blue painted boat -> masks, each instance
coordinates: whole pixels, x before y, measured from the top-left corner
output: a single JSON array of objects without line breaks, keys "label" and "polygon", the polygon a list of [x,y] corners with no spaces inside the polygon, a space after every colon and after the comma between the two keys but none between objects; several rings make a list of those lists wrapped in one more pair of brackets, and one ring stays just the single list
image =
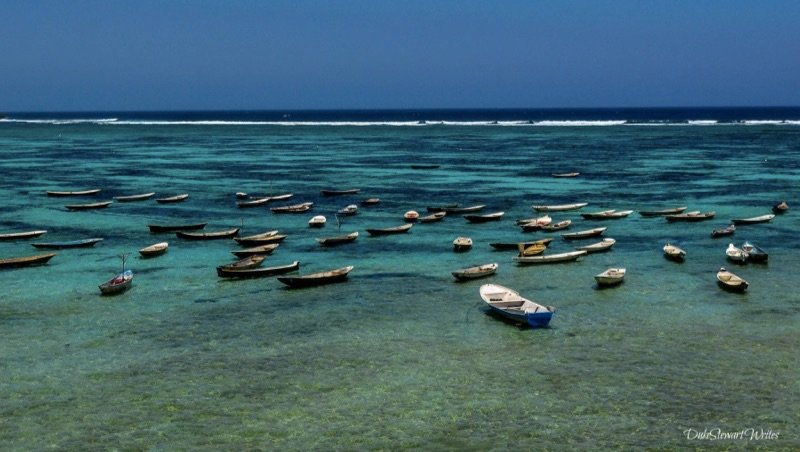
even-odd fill
[{"label": "blue painted boat", "polygon": [[519,295],[519,293],[506,287],[494,284],[486,284],[480,287],[480,295],[494,313],[515,322],[528,325],[534,328],[542,327],[546,327],[549,323],[555,311],[555,307],[541,305]]}]

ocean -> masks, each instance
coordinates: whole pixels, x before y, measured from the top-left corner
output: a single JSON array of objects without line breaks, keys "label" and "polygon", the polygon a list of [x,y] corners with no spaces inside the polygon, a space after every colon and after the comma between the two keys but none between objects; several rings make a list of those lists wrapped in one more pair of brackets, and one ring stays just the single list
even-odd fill
[{"label": "ocean", "polygon": [[[62,249],[46,266],[0,270],[0,413],[0,447],[4,450],[79,449],[221,450],[232,449],[303,450],[520,450],[765,447],[788,450],[800,447],[798,403],[800,316],[797,200],[800,178],[800,107],[676,109],[8,113],[0,121],[0,233],[47,229],[41,238],[0,242],[0,258],[42,254],[31,243],[103,237],[94,248]],[[347,282],[291,291],[273,277],[233,281],[217,277],[215,267],[232,261],[239,246],[231,240],[193,241],[148,232],[148,224],[201,223],[207,232],[242,226],[242,236],[275,229],[288,236],[263,266],[301,262],[300,275],[354,265]],[[524,241],[553,236],[548,253],[564,252],[597,240],[566,241],[556,233],[522,232],[513,220],[537,216],[530,205],[589,202],[582,210],[550,213],[554,221],[573,220],[569,233],[604,225],[616,243],[612,250],[558,265],[517,266],[514,251],[496,251],[488,243]],[[523,328],[488,314],[477,291],[485,283],[502,284],[557,311],[548,329]],[[471,225],[459,215],[448,215],[441,223],[415,224],[408,234],[372,237],[365,230],[402,225],[404,212],[450,203],[486,206],[483,213],[506,212],[502,221]],[[769,264],[734,264],[726,259],[725,248],[747,240],[769,251]],[[717,214],[712,220],[670,224],[662,217],[642,217],[637,211],[677,207]],[[711,238],[710,233],[736,219],[764,215],[784,199],[791,208],[768,223],[739,226],[732,237]],[[97,286],[119,272],[124,253],[135,277],[131,290],[115,297],[101,297]],[[71,212],[63,206],[155,191],[154,199]],[[494,277],[457,283],[451,271],[492,261],[500,265]],[[715,273],[724,266],[751,283],[745,294],[731,293],[718,287]],[[293,193],[292,198],[249,209],[237,208],[236,192],[259,196]],[[627,268],[624,284],[600,290],[592,277],[610,267]],[[323,249],[314,238],[359,231],[355,243]],[[628,218],[586,221],[579,214],[607,209],[635,210]],[[163,240],[171,244],[165,256],[142,260],[136,250]],[[48,198],[46,190],[102,189],[92,197]],[[269,207],[313,201],[307,213],[276,215]],[[661,247],[670,242],[688,251],[684,264],[665,259]],[[452,240],[467,235],[475,242],[469,252],[453,253]],[[320,190],[360,188],[357,195],[323,197]],[[157,204],[155,198],[188,192],[185,203]],[[358,203],[359,214],[335,220],[337,210]],[[324,229],[310,229],[307,222],[314,214],[328,217]],[[554,178],[551,174],[575,171],[578,178]],[[369,197],[381,198],[377,206],[360,206]]]}]

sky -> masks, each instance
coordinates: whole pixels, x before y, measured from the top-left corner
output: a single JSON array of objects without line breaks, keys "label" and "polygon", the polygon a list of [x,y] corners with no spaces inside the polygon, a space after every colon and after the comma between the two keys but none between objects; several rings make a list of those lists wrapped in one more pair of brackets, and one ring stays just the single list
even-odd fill
[{"label": "sky", "polygon": [[800,2],[792,0],[739,1],[629,0],[610,1],[466,0],[339,0],[237,0],[4,0],[0,5],[0,111],[259,110],[286,109],[545,108],[709,106],[800,106]]}]

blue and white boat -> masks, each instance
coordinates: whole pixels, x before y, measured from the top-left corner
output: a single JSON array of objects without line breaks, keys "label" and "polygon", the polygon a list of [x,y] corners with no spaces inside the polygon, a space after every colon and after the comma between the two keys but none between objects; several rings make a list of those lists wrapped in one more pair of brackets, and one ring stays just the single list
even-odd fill
[{"label": "blue and white boat", "polygon": [[480,287],[480,296],[492,311],[506,318],[516,322],[529,325],[534,328],[547,326],[555,312],[555,308],[551,306],[544,306],[533,301],[520,296],[518,292],[506,287],[494,284],[485,284]]}]

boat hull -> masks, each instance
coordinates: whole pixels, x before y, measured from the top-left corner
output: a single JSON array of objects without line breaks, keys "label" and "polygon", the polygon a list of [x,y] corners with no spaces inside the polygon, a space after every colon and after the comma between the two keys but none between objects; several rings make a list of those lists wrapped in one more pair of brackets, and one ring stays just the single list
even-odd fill
[{"label": "boat hull", "polygon": [[52,257],[56,256],[56,253],[45,254],[32,256],[13,258],[0,259],[0,268],[17,268],[41,265],[46,264]]},{"label": "boat hull", "polygon": [[533,328],[542,328],[548,326],[553,316],[553,312],[526,313],[516,310],[509,310],[496,307],[490,305],[490,312],[519,324],[525,324]]},{"label": "boat hull", "polygon": [[299,270],[299,261],[294,261],[292,264],[265,268],[239,269],[227,269],[223,267],[217,267],[217,273],[219,277],[228,278],[256,278],[273,276],[292,272]]},{"label": "boat hull", "polygon": [[181,231],[200,230],[204,228],[208,223],[201,223],[199,224],[173,225],[148,225],[150,232],[155,233],[168,233]]}]

